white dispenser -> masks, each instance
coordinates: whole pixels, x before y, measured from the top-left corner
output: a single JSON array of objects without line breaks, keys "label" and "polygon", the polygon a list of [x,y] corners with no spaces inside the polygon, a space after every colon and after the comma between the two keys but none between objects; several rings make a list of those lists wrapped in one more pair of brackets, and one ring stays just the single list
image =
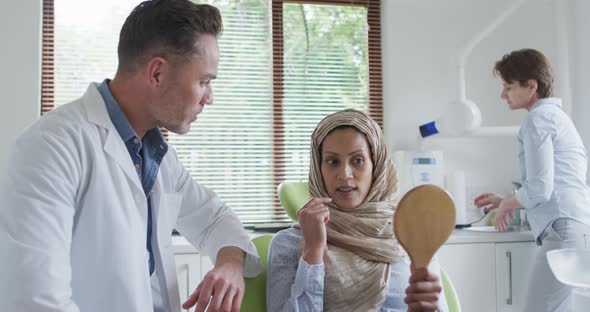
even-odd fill
[{"label": "white dispenser", "polygon": [[443,155],[441,151],[402,151],[393,152],[392,158],[397,172],[399,188],[399,194],[402,195],[412,188],[419,185],[426,184],[433,184],[444,188],[444,172]]},{"label": "white dispenser", "polygon": [[456,225],[460,227],[465,227],[467,224],[467,210],[466,205],[467,201],[466,190],[466,183],[465,174],[462,170],[457,170],[452,172],[446,176],[446,189],[451,196],[455,204],[456,212]]}]

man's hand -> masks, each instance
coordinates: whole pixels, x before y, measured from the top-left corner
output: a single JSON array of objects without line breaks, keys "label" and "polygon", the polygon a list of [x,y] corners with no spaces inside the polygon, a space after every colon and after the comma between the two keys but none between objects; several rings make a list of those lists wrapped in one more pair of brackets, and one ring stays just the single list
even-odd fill
[{"label": "man's hand", "polygon": [[438,311],[439,309],[438,301],[442,290],[438,277],[432,273],[426,268],[412,270],[409,282],[409,286],[406,290],[406,296],[404,300],[408,307],[408,311],[416,312],[418,311],[431,312]]},{"label": "man's hand", "polygon": [[193,293],[182,306],[183,309],[188,309],[196,305],[195,312],[216,311],[239,312],[244,292],[244,280],[243,276],[244,256],[244,252],[240,249],[236,247],[223,247],[219,252],[216,261],[215,267],[205,275],[202,281]]}]

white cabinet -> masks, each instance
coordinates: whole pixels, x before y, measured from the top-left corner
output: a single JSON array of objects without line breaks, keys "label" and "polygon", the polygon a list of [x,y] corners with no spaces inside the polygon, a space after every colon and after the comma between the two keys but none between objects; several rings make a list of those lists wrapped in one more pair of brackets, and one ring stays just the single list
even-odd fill
[{"label": "white cabinet", "polygon": [[532,241],[525,243],[500,243],[496,244],[496,256],[497,312],[510,312],[523,311],[527,292],[528,283],[534,261],[536,246]]},{"label": "white cabinet", "polygon": [[178,282],[181,304],[185,302],[188,297],[196,288],[201,279],[201,255],[194,253],[196,254],[177,254],[175,257]]},{"label": "white cabinet", "polygon": [[496,281],[495,252],[494,243],[485,243],[481,244],[459,244],[445,245],[438,251],[438,259],[443,269],[447,272],[455,287],[462,307],[462,311],[496,312]]},{"label": "white cabinet", "polygon": [[492,242],[488,243],[445,244],[438,252],[438,258],[441,266],[448,274],[455,286],[463,311],[500,312],[510,312],[523,311],[528,282],[531,272],[536,246],[534,242],[497,243]]},{"label": "white cabinet", "polygon": [[214,268],[214,266],[211,260],[208,256],[202,256],[201,259],[201,273],[202,271],[201,279],[205,276],[207,272],[208,272]]},{"label": "white cabinet", "polygon": [[206,273],[210,271],[213,267],[213,265],[209,257],[203,256],[197,253],[177,253],[175,256],[177,276],[181,303],[184,303],[188,297],[197,287]]}]

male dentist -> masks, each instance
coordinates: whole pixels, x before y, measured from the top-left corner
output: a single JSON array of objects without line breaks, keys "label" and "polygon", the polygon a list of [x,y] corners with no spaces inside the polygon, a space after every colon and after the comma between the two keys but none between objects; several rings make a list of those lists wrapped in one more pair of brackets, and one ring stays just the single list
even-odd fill
[{"label": "male dentist", "polygon": [[201,312],[209,305],[208,311],[238,311],[244,291],[243,276],[255,276],[261,269],[258,256],[236,215],[210,190],[194,181],[178,159],[174,148],[166,143],[158,127],[180,134],[187,133],[204,106],[212,103],[211,81],[217,76],[219,57],[217,38],[223,28],[219,10],[209,5],[198,5],[186,0],[154,0],[140,3],[127,18],[121,30],[118,49],[119,65],[114,79],[91,84],[81,98],[58,108],[43,117],[23,133],[14,146],[0,192],[1,203],[0,212],[0,311],[109,311],[177,311],[181,310],[171,236],[174,227],[200,251],[211,256],[215,265],[183,306]]}]

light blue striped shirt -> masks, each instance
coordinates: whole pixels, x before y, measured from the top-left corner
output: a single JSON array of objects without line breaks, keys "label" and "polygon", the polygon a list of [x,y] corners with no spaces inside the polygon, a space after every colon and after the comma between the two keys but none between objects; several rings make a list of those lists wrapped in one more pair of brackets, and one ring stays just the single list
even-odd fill
[{"label": "light blue striped shirt", "polygon": [[[268,258],[266,300],[267,298],[267,312],[300,312],[323,311],[324,287],[324,264],[309,265],[303,258],[298,256],[297,251],[302,235],[301,229],[290,228],[279,232],[274,236],[271,242]],[[410,269],[410,262],[408,257],[404,257],[400,261],[391,264],[390,282],[387,296],[379,312],[407,312],[407,306],[404,301],[406,289],[409,285]],[[435,256],[427,268],[440,277],[440,266]],[[444,291],[439,295],[439,304],[441,312],[449,311]]]},{"label": "light blue striped shirt", "polygon": [[590,190],[586,183],[587,161],[586,151],[579,135],[572,121],[562,110],[561,100],[557,98],[545,98],[537,101],[532,107],[522,124],[518,136],[518,142],[519,150],[518,154],[522,185],[515,198],[525,207],[528,219],[534,234],[537,238],[551,222],[559,218],[572,218],[590,226]]}]

